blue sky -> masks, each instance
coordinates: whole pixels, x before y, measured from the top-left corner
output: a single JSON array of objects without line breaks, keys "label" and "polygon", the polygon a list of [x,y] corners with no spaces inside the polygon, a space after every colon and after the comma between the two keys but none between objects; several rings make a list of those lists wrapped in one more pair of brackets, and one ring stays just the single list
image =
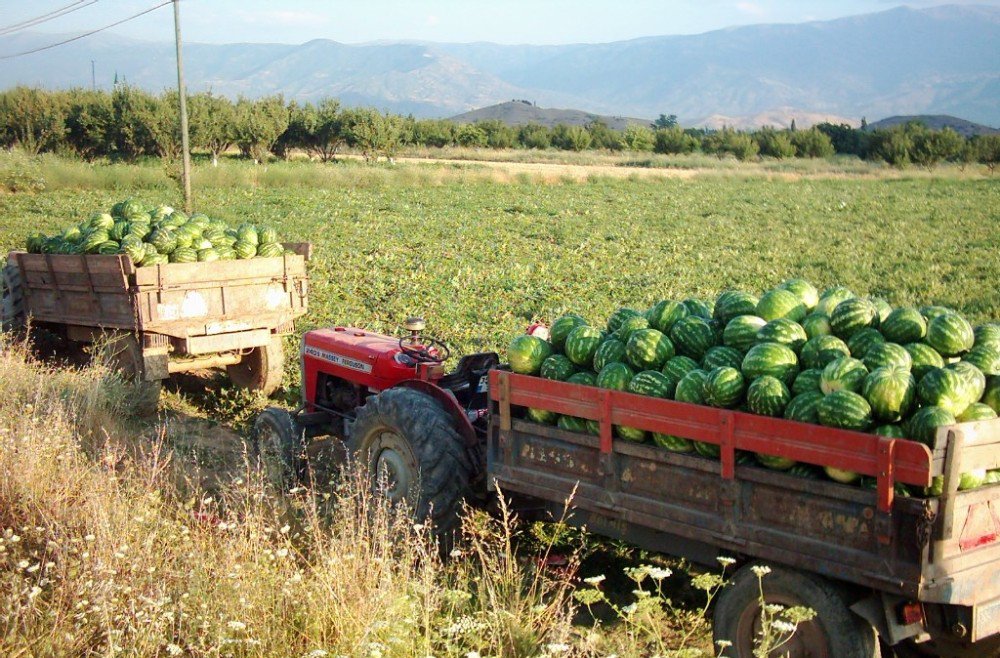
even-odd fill
[{"label": "blue sky", "polygon": [[[215,42],[266,42],[299,43],[320,37],[350,43],[383,40],[414,39],[449,42],[489,41],[510,44],[522,43],[543,44],[614,41],[652,35],[691,34],[745,24],[784,22],[793,23],[881,11],[901,4],[924,6],[956,3],[935,1],[900,2],[896,0],[499,0],[484,2],[477,0],[304,0],[289,2],[254,0],[182,0],[182,29],[186,41]],[[98,0],[91,4],[78,0],[83,8],[31,29],[61,34],[98,28],[158,4],[161,0]],[[152,40],[172,40],[172,11],[167,6],[112,30],[121,35]],[[0,29],[69,5],[73,0],[0,0]],[[1000,0],[980,0],[972,4],[1000,5]]]}]

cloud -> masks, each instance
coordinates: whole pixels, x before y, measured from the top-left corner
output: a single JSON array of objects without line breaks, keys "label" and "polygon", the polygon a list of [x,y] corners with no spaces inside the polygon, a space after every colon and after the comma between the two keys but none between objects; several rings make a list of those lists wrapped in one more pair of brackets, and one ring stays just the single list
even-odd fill
[{"label": "cloud", "polygon": [[765,10],[759,5],[755,3],[746,1],[742,1],[735,4],[737,10],[745,14],[756,16],[760,16],[765,14]]}]

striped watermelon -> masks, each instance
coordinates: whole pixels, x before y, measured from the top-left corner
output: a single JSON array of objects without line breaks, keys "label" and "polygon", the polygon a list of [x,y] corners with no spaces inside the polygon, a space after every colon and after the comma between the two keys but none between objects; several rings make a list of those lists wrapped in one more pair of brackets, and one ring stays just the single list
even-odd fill
[{"label": "striped watermelon", "polygon": [[876,329],[870,327],[859,330],[847,340],[847,344],[852,356],[859,359],[863,359],[872,348],[886,342],[884,336]]},{"label": "striped watermelon", "polygon": [[921,313],[924,317],[927,323],[939,316],[955,312],[953,310],[942,306],[924,306],[919,309]]},{"label": "striped watermelon", "polygon": [[570,331],[564,344],[564,351],[567,357],[575,364],[583,368],[591,367],[595,353],[602,340],[602,333],[595,328],[585,325],[581,325]]},{"label": "striped watermelon", "polygon": [[978,369],[986,375],[993,376],[1000,375],[1000,346],[996,346],[988,343],[981,343],[975,345],[971,350],[964,355],[963,360],[975,365]]},{"label": "striped watermelon", "polygon": [[635,373],[629,366],[623,363],[617,362],[609,364],[601,370],[596,379],[596,385],[601,388],[623,391],[627,390],[629,384]]},{"label": "striped watermelon", "polygon": [[816,410],[819,423],[825,426],[844,429],[863,431],[870,427],[872,420],[872,411],[868,402],[860,395],[848,390],[837,390],[825,396],[818,404]]},{"label": "striped watermelon", "polygon": [[954,371],[961,375],[965,383],[966,400],[970,404],[979,401],[985,391],[986,383],[986,377],[976,366],[966,361],[960,361],[946,365],[946,369]]},{"label": "striped watermelon", "polygon": [[956,418],[958,422],[969,422],[985,420],[990,420],[998,417],[998,415],[991,407],[984,403],[977,402],[972,404],[960,415]]},{"label": "striped watermelon", "polygon": [[520,374],[533,375],[539,372],[543,363],[552,353],[549,343],[537,337],[524,334],[515,337],[508,347],[508,361],[513,372]]},{"label": "striped watermelon", "polygon": [[819,301],[814,311],[830,316],[838,305],[844,301],[857,297],[854,293],[845,287],[841,286],[837,286],[826,289],[821,293]]},{"label": "striped watermelon", "polygon": [[791,399],[791,395],[784,383],[774,377],[765,375],[754,380],[750,385],[747,391],[747,407],[750,412],[755,414],[774,417],[781,417]]},{"label": "striped watermelon", "polygon": [[760,464],[772,470],[787,471],[798,463],[786,457],[782,457],[773,455],[769,455],[761,453],[755,453],[755,457]]},{"label": "striped watermelon", "polygon": [[813,285],[806,280],[801,278],[791,278],[779,284],[778,288],[786,290],[793,293],[801,300],[807,311],[811,311],[817,306],[819,299],[819,292]]},{"label": "striped watermelon", "polygon": [[786,345],[798,354],[808,339],[805,329],[797,323],[787,318],[780,318],[769,322],[757,332],[757,342],[772,342]]},{"label": "striped watermelon", "polygon": [[554,412],[546,410],[534,408],[528,408],[526,414],[527,418],[533,422],[549,425],[554,425],[557,423],[559,415]]},{"label": "striped watermelon", "polygon": [[956,418],[951,412],[936,406],[925,406],[912,415],[906,425],[906,432],[909,438],[921,442],[930,447],[934,446],[937,431],[939,427],[952,425],[956,423]]},{"label": "striped watermelon", "polygon": [[888,318],[893,309],[886,300],[878,297],[873,297],[869,299],[876,309],[877,318],[878,318],[877,322],[874,326],[880,327],[882,322]]},{"label": "striped watermelon", "polygon": [[656,329],[646,328],[632,332],[626,344],[626,357],[629,363],[640,370],[659,369],[671,358],[675,355],[674,346],[668,337]]},{"label": "striped watermelon", "polygon": [[736,317],[742,315],[753,315],[759,300],[755,295],[741,291],[729,290],[720,294],[716,300],[713,317],[724,325]]},{"label": "striped watermelon", "polygon": [[610,334],[615,334],[625,320],[632,317],[643,316],[643,314],[634,309],[626,307],[619,308],[610,315],[607,322],[607,332]]},{"label": "striped watermelon", "polygon": [[822,369],[816,368],[812,368],[801,371],[796,377],[791,388],[792,395],[798,395],[810,392],[821,392],[820,384],[822,375]]},{"label": "striped watermelon", "polygon": [[846,343],[838,337],[831,335],[822,335],[808,340],[803,346],[800,354],[800,358],[804,367],[812,369],[820,369],[836,359],[852,355]]},{"label": "striped watermelon", "polygon": [[926,373],[919,383],[917,389],[918,398],[926,405],[937,407],[954,416],[961,414],[971,403],[968,394],[969,385],[964,377],[953,369],[941,368],[935,368]]},{"label": "striped watermelon", "polygon": [[564,415],[558,417],[557,426],[561,429],[579,433],[586,433],[588,430],[586,419]]},{"label": "striped watermelon", "polygon": [[873,371],[878,368],[892,366],[904,368],[908,371],[912,368],[912,358],[909,353],[903,346],[896,343],[885,342],[874,345],[868,350],[863,359],[864,362],[869,371]]},{"label": "striped watermelon", "polygon": [[901,307],[892,311],[889,315],[880,325],[880,330],[887,340],[894,343],[903,344],[918,342],[926,336],[927,326],[926,321],[923,316],[915,307]]},{"label": "striped watermelon", "polygon": [[169,254],[170,263],[194,263],[198,262],[198,252],[189,247],[178,247]]},{"label": "striped watermelon", "polygon": [[877,326],[878,322],[878,310],[871,300],[863,298],[852,298],[844,301],[837,305],[830,317],[831,329],[833,334],[846,340],[862,329]]},{"label": "striped watermelon", "polygon": [[822,313],[815,312],[806,316],[801,323],[809,339],[824,335],[831,335],[832,330],[828,316]]},{"label": "striped watermelon", "polygon": [[807,314],[807,308],[800,298],[790,291],[778,288],[769,291],[762,296],[757,305],[755,314],[768,322],[779,318],[787,318],[795,322],[801,321]]},{"label": "striped watermelon", "polygon": [[582,316],[570,313],[562,316],[553,322],[549,329],[549,341],[554,349],[561,351],[564,347],[566,339],[571,331],[577,327],[586,324],[585,320]]},{"label": "striped watermelon", "polygon": [[871,406],[873,418],[877,421],[893,423],[900,420],[909,413],[914,401],[917,384],[907,368],[895,366],[888,366],[875,369],[865,379],[862,389],[862,394]]},{"label": "striped watermelon", "polygon": [[859,473],[835,468],[830,466],[824,466],[823,469],[825,473],[830,479],[843,484],[852,484],[858,481],[861,477]]},{"label": "striped watermelon", "polygon": [[744,377],[737,368],[727,367],[720,367],[709,372],[704,387],[704,393],[705,403],[710,406],[722,408],[732,408],[736,406],[742,401],[744,389]]},{"label": "striped watermelon", "polygon": [[820,388],[823,393],[828,394],[843,390],[854,392],[860,391],[865,379],[869,374],[867,368],[860,360],[850,357],[842,357],[826,365],[822,372],[820,380]]},{"label": "striped watermelon", "polygon": [[687,309],[690,314],[708,320],[713,319],[714,305],[701,299],[693,298],[687,298],[681,302]]},{"label": "striped watermelon", "polygon": [[658,446],[674,452],[685,453],[694,450],[693,442],[691,440],[681,437],[657,433],[652,433],[652,439],[653,443]]},{"label": "striped watermelon", "polygon": [[776,377],[787,385],[791,385],[799,371],[798,360],[794,352],[786,346],[775,343],[761,343],[751,348],[744,359],[742,365],[743,374],[751,381],[761,376],[768,375]]},{"label": "striped watermelon", "polygon": [[877,435],[893,438],[903,439],[907,438],[905,430],[899,424],[886,424],[876,427],[872,432]]},{"label": "striped watermelon", "polygon": [[715,444],[698,441],[693,441],[694,451],[701,456],[712,459],[718,459],[720,455],[720,446]]},{"label": "striped watermelon", "polygon": [[974,344],[974,332],[970,324],[962,317],[956,313],[944,313],[929,321],[927,329],[926,342],[943,356],[948,357],[958,356],[971,349]]},{"label": "striped watermelon", "polygon": [[716,338],[714,330],[707,320],[699,316],[691,315],[675,323],[670,332],[670,338],[678,354],[684,355],[699,361],[703,358],[708,349],[716,344]]},{"label": "striped watermelon", "polygon": [[765,319],[752,315],[742,315],[734,318],[727,323],[723,332],[723,345],[745,352],[757,343],[757,332],[768,323]]},{"label": "striped watermelon", "polygon": [[633,316],[625,319],[620,325],[614,336],[619,340],[627,345],[632,334],[640,330],[649,328],[649,323],[645,316]]},{"label": "striped watermelon", "polygon": [[616,426],[614,428],[614,432],[617,437],[630,442],[641,443],[645,440],[647,434],[644,430],[623,426]]},{"label": "striped watermelon", "polygon": [[944,360],[938,352],[928,345],[924,343],[911,343],[903,346],[911,356],[912,363],[911,370],[918,382],[930,371],[936,368],[941,368],[945,365]]},{"label": "striped watermelon", "polygon": [[706,353],[701,365],[704,370],[709,371],[717,367],[727,366],[740,369],[744,355],[738,350],[734,348],[723,346],[716,346],[709,349]]},{"label": "striped watermelon", "polygon": [[787,471],[787,474],[802,478],[813,480],[821,479],[822,475],[822,470],[818,467],[808,464],[798,463]]},{"label": "striped watermelon", "polygon": [[693,371],[699,369],[698,363],[689,357],[683,356],[675,356],[666,363],[661,371],[667,378],[668,382],[668,393],[666,397],[673,398],[678,384],[684,376]]},{"label": "striped watermelon", "polygon": [[565,381],[570,377],[577,372],[577,368],[569,358],[561,354],[553,354],[545,359],[540,368],[539,373],[542,378],[560,381]]},{"label": "striped watermelon", "polygon": [[816,424],[819,422],[817,410],[819,404],[825,397],[823,393],[817,390],[813,392],[808,392],[797,395],[791,399],[785,408],[784,413],[784,418],[793,421]]},{"label": "striped watermelon", "polygon": [[657,303],[650,308],[645,314],[650,326],[668,335],[675,323],[689,315],[688,308],[679,302],[669,300],[665,300]]},{"label": "striped watermelon", "polygon": [[974,331],[974,345],[979,346],[988,345],[1000,350],[1000,323],[990,323],[976,327]]},{"label": "striped watermelon", "polygon": [[993,376],[988,379],[986,387],[981,399],[981,401],[989,406],[1000,415],[1000,376]]},{"label": "striped watermelon", "polygon": [[628,392],[652,397],[667,398],[670,390],[671,390],[669,378],[665,375],[658,371],[652,370],[645,370],[635,375],[629,382],[627,388]]},{"label": "striped watermelon", "polygon": [[567,383],[589,386],[596,386],[596,375],[591,372],[577,372],[566,380]]},{"label": "striped watermelon", "polygon": [[675,390],[674,399],[678,401],[693,404],[704,404],[705,400],[705,388],[708,377],[708,373],[701,370],[693,370],[684,376],[678,383]]},{"label": "striped watermelon", "polygon": [[595,352],[592,362],[594,371],[600,372],[606,365],[615,362],[624,362],[626,358],[626,345],[617,339],[612,338],[600,343]]}]

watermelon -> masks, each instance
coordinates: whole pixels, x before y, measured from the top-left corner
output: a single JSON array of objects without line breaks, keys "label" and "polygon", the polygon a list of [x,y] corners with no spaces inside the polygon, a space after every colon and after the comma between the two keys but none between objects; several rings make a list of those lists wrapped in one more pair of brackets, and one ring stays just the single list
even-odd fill
[{"label": "watermelon", "polygon": [[864,356],[863,360],[867,368],[871,371],[881,367],[892,366],[904,368],[908,371],[912,368],[912,358],[909,353],[903,346],[896,343],[887,342],[873,345]]},{"label": "watermelon", "polygon": [[149,234],[147,241],[156,247],[157,253],[169,255],[173,250],[177,248],[177,239],[173,232],[167,228],[158,228]]},{"label": "watermelon", "polygon": [[767,321],[757,316],[751,315],[742,315],[734,318],[726,324],[723,333],[723,345],[733,348],[745,353],[757,342],[757,335],[760,329],[766,325]]},{"label": "watermelon", "polygon": [[682,303],[687,309],[690,315],[700,317],[706,320],[712,319],[714,310],[713,305],[703,300],[695,298],[688,298],[682,301]]},{"label": "watermelon", "polygon": [[919,309],[925,319],[928,323],[935,318],[942,315],[954,313],[953,309],[941,306],[924,306]]},{"label": "watermelon", "polygon": [[[115,222],[109,231],[108,230],[109,239],[117,241],[120,241],[129,233],[130,223],[124,220],[120,220]],[[68,239],[70,238],[67,238],[64,233],[64,238]]]},{"label": "watermelon", "polygon": [[612,313],[607,322],[607,332],[610,334],[615,334],[621,325],[626,319],[640,316],[643,314],[634,309],[626,307],[621,307]]},{"label": "watermelon", "polygon": [[653,443],[658,446],[674,452],[678,452],[682,453],[691,452],[694,448],[692,440],[681,437],[657,433],[652,433],[652,439]]},{"label": "watermelon", "polygon": [[759,300],[756,296],[742,291],[728,290],[720,294],[716,300],[712,317],[725,325],[737,316],[746,315],[753,315]]},{"label": "watermelon", "polygon": [[755,457],[759,463],[767,468],[774,470],[787,471],[798,463],[786,457],[782,457],[773,455],[769,455],[761,453],[755,453]]},{"label": "watermelon", "polygon": [[994,469],[992,470],[988,470],[984,479],[984,485],[988,485],[1000,483],[1000,469]]},{"label": "watermelon", "polygon": [[738,369],[730,367],[718,367],[709,372],[704,387],[704,393],[705,403],[710,406],[722,408],[732,408],[736,406],[742,401],[744,389],[744,378]]},{"label": "watermelon", "polygon": [[121,244],[121,252],[129,257],[135,265],[140,265],[145,257],[146,253],[145,245],[137,238],[129,238],[127,235]]},{"label": "watermelon", "polygon": [[998,417],[997,413],[985,403],[977,402],[967,407],[965,411],[955,419],[959,422],[969,422],[994,419]]},{"label": "watermelon", "polygon": [[[97,229],[107,231],[111,230],[116,221],[116,216],[106,213],[97,212],[93,214],[87,222],[87,226],[92,229]],[[122,215],[119,219],[125,219]]]},{"label": "watermelon", "polygon": [[644,441],[647,433],[643,430],[622,426],[614,426],[614,432],[617,437],[631,442],[640,443]]},{"label": "watermelon", "polygon": [[841,286],[834,286],[823,291],[817,304],[815,311],[826,315],[831,316],[836,307],[841,303],[856,296],[853,292],[846,288]]},{"label": "watermelon", "polygon": [[628,362],[639,370],[660,369],[671,358],[675,355],[674,347],[669,338],[661,332],[655,329],[647,328],[638,330],[632,333],[627,341],[625,351]]},{"label": "watermelon", "polygon": [[526,417],[533,422],[549,425],[554,425],[557,423],[559,415],[554,412],[546,410],[533,408],[527,408]]},{"label": "watermelon", "polygon": [[649,327],[649,322],[643,315],[626,318],[620,325],[614,335],[617,339],[626,344],[631,336],[635,332]]},{"label": "watermelon", "polygon": [[236,254],[238,259],[246,259],[255,258],[257,251],[257,246],[248,242],[238,240],[231,246]]},{"label": "watermelon", "polygon": [[698,441],[692,441],[694,451],[701,456],[713,459],[718,459],[720,455],[720,445]]},{"label": "watermelon", "polygon": [[860,391],[865,379],[869,373],[866,367],[860,360],[850,357],[842,357],[831,362],[824,367],[820,380],[820,388],[823,393],[828,394],[842,390],[856,392]]},{"label": "watermelon", "polygon": [[883,320],[886,320],[893,310],[890,304],[884,299],[876,297],[871,297],[869,299],[876,309],[877,321],[874,326],[880,327]]},{"label": "watermelon", "polygon": [[929,371],[918,383],[917,392],[919,399],[926,405],[937,407],[954,416],[960,415],[972,401],[968,398],[969,385],[963,375],[954,370],[945,368],[936,368]]},{"label": "watermelon", "polygon": [[928,323],[925,341],[944,357],[958,356],[970,350],[974,344],[974,332],[971,325],[962,317],[956,313],[945,313],[935,317]]},{"label": "watermelon", "polygon": [[1000,375],[1000,346],[996,346],[988,343],[981,343],[976,345],[968,352],[964,355],[963,360],[975,366],[983,373],[991,376]]},{"label": "watermelon", "polygon": [[676,356],[668,360],[661,371],[667,379],[668,387],[668,392],[666,397],[670,398],[674,397],[677,385],[683,377],[692,371],[700,369],[698,363],[688,357],[682,356]]},{"label": "watermelon", "polygon": [[727,366],[740,369],[744,355],[738,350],[734,348],[723,346],[714,346],[707,351],[702,361],[702,369],[709,371],[717,367]]},{"label": "watermelon", "polygon": [[675,390],[674,399],[678,401],[693,404],[704,404],[705,400],[705,388],[709,374],[701,370],[693,370],[685,375],[678,383]]},{"label": "watermelon", "polygon": [[772,342],[786,345],[798,354],[808,339],[807,335],[803,327],[797,323],[786,318],[780,318],[769,322],[757,332],[757,343]]},{"label": "watermelon", "polygon": [[169,263],[168,256],[164,254],[152,253],[147,253],[143,259],[142,264],[143,267],[152,266],[165,265]]},{"label": "watermelon", "polygon": [[817,410],[818,405],[825,397],[823,393],[817,390],[813,392],[808,392],[797,395],[790,400],[785,408],[783,415],[785,419],[800,422],[816,424],[819,422]]},{"label": "watermelon", "polygon": [[[257,246],[260,244],[259,235],[257,228],[251,224],[243,224],[237,228],[237,236],[240,241]],[[195,216],[192,216],[191,221],[195,221]]]},{"label": "watermelon", "polygon": [[120,243],[113,240],[108,240],[97,246],[96,253],[105,255],[116,254],[120,252]]},{"label": "watermelon", "polygon": [[996,412],[1000,415],[1000,376],[991,376],[988,380],[983,394],[980,401],[991,407]]},{"label": "watermelon", "polygon": [[689,315],[688,309],[681,302],[667,300],[655,303],[645,314],[650,326],[668,335],[675,323]]},{"label": "watermelon", "polygon": [[564,345],[565,355],[575,364],[583,368],[591,368],[596,351],[602,341],[602,335],[600,331],[587,325],[581,325],[572,330],[567,336]]},{"label": "watermelon", "polygon": [[216,248],[220,261],[221,260],[236,260],[236,253],[231,247],[225,246],[220,246]]},{"label": "watermelon", "polygon": [[209,262],[216,261],[220,259],[219,253],[213,248],[205,248],[197,251],[197,258],[198,262]]},{"label": "watermelon", "polygon": [[791,393],[784,383],[768,374],[754,380],[747,390],[747,407],[750,412],[755,414],[780,418],[791,400]]},{"label": "watermelon", "polygon": [[818,368],[812,368],[810,369],[802,370],[796,377],[791,387],[791,391],[793,395],[798,395],[809,392],[821,392],[820,384],[822,375],[822,369]]},{"label": "watermelon", "polygon": [[[976,469],[961,474],[959,479],[958,490],[962,491],[974,489],[984,485],[987,481],[987,471],[984,469]],[[926,492],[928,496],[934,497],[942,495],[944,491],[944,476],[935,476],[932,480],[931,486],[927,488]]]},{"label": "watermelon", "polygon": [[818,403],[816,410],[819,423],[825,426],[844,429],[863,431],[870,427],[872,420],[872,412],[871,407],[864,397],[849,390],[840,389],[828,394]]},{"label": "watermelon", "polygon": [[871,432],[874,434],[892,438],[903,439],[907,438],[905,431],[900,425],[894,424],[885,424],[877,427]]},{"label": "watermelon", "polygon": [[259,240],[260,244],[277,244],[279,241],[278,233],[273,227],[264,227],[259,230]]},{"label": "watermelon", "polygon": [[812,311],[817,305],[819,301],[819,292],[813,285],[804,279],[800,278],[791,278],[779,284],[778,288],[786,290],[796,295],[807,309],[807,311]]},{"label": "watermelon", "polygon": [[598,373],[596,380],[596,386],[602,388],[623,391],[627,390],[629,384],[635,373],[629,366],[623,363],[617,362],[609,364]]},{"label": "watermelon", "polygon": [[[261,243],[257,249],[257,256],[268,258],[281,257],[285,252],[284,248],[279,244],[273,243]],[[206,243],[210,244],[212,243],[206,240],[202,240],[200,244],[202,247]]]},{"label": "watermelon", "polygon": [[852,356],[858,359],[863,359],[872,348],[886,342],[884,336],[876,329],[869,327],[858,331],[847,340],[847,344]]},{"label": "watermelon", "polygon": [[587,422],[585,419],[566,415],[560,415],[556,424],[561,429],[573,432],[584,433],[588,431]]},{"label": "watermelon", "polygon": [[543,361],[540,368],[539,373],[542,378],[559,381],[565,381],[570,377],[577,372],[577,368],[566,356],[559,354],[552,354]]},{"label": "watermelon", "polygon": [[194,263],[198,262],[198,253],[194,249],[186,247],[178,247],[169,254],[169,259],[171,263]]},{"label": "watermelon", "polygon": [[595,352],[593,358],[593,369],[598,372],[607,365],[614,362],[624,362],[626,358],[626,346],[621,341],[612,338],[600,343]]},{"label": "watermelon", "polygon": [[577,372],[568,378],[565,382],[588,386],[596,386],[596,374],[589,372]]},{"label": "watermelon", "polygon": [[708,349],[716,344],[716,337],[713,329],[706,319],[695,315],[690,315],[675,323],[670,332],[670,339],[678,353],[699,361],[703,358]]},{"label": "watermelon", "polygon": [[669,377],[656,370],[645,370],[635,375],[629,382],[627,388],[628,392],[652,397],[667,398],[671,389]]},{"label": "watermelon", "polygon": [[948,411],[936,406],[925,406],[912,415],[906,425],[907,436],[914,440],[919,441],[933,448],[935,443],[938,427],[954,425],[956,421],[955,416]]},{"label": "watermelon", "polygon": [[918,382],[930,371],[936,368],[941,368],[945,365],[944,360],[938,352],[928,345],[924,343],[911,343],[903,346],[911,356],[912,363],[911,370]]},{"label": "watermelon", "polygon": [[825,473],[830,479],[843,484],[852,484],[858,481],[861,477],[859,473],[835,468],[830,466],[824,466],[823,469]]},{"label": "watermelon", "polygon": [[519,374],[534,375],[539,372],[543,363],[552,353],[551,347],[548,342],[534,336],[523,334],[514,338],[508,348],[508,358],[512,371]]},{"label": "watermelon", "polygon": [[817,480],[821,478],[822,470],[818,467],[809,464],[797,463],[789,469],[786,474],[798,477],[813,480]]},{"label": "watermelon", "polygon": [[815,312],[808,315],[803,319],[801,324],[809,339],[824,335],[831,335],[831,327],[828,315]]},{"label": "watermelon", "polygon": [[812,369],[820,369],[836,359],[851,355],[849,348],[843,340],[832,335],[821,335],[806,341],[801,350],[800,358],[804,367]]},{"label": "watermelon", "polygon": [[582,316],[570,313],[562,316],[555,320],[549,328],[549,340],[553,348],[560,351],[564,349],[565,342],[568,335],[572,330],[579,326],[588,324]]},{"label": "watermelon", "polygon": [[798,360],[794,352],[786,346],[776,343],[761,343],[751,348],[744,359],[742,365],[743,374],[751,381],[761,376],[768,375],[776,377],[787,385],[791,385],[799,371]]},{"label": "watermelon", "polygon": [[780,318],[787,318],[795,322],[801,321],[807,314],[807,308],[800,298],[794,293],[780,288],[766,292],[760,299],[755,314],[768,322]]},{"label": "watermelon", "polygon": [[1000,351],[1000,323],[989,323],[975,327],[974,334],[974,346],[992,346]]},{"label": "watermelon", "polygon": [[856,333],[866,328],[877,326],[878,322],[878,311],[876,307],[869,299],[861,298],[853,298],[844,301],[837,305],[830,316],[831,330],[833,334],[845,340],[849,339]]},{"label": "watermelon", "polygon": [[886,366],[875,369],[866,377],[862,389],[862,394],[871,406],[873,418],[877,421],[893,423],[900,420],[909,413],[914,401],[917,384],[909,369],[897,366]]},{"label": "watermelon", "polygon": [[900,344],[914,343],[923,339],[927,330],[927,323],[923,316],[915,307],[901,307],[892,311],[884,321],[880,323],[880,330],[888,341]]},{"label": "watermelon", "polygon": [[966,399],[969,404],[979,401],[985,391],[986,383],[986,377],[976,366],[966,361],[959,361],[947,365],[945,368],[956,372],[961,375],[966,385],[965,389],[966,395]]}]

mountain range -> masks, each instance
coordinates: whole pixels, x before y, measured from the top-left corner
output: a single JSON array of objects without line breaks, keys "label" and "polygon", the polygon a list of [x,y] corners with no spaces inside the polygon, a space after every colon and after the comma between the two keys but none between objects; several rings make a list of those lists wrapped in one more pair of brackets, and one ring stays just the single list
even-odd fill
[{"label": "mountain range", "polygon": [[[951,5],[922,8],[900,7],[877,13],[819,22],[744,26],[695,35],[650,37],[610,43],[538,46],[483,43],[381,42],[350,44],[318,39],[299,45],[248,43],[218,44],[185,43],[185,72],[190,92],[207,90],[233,97],[282,93],[286,98],[304,101],[337,96],[345,105],[363,105],[423,117],[445,117],[508,101],[524,99],[537,106],[573,108],[591,114],[650,118],[675,113],[684,125],[740,124],[753,117],[809,116],[840,117],[852,122],[892,115],[947,114],[994,126],[1000,125],[1000,7]],[[97,86],[109,89],[115,77],[156,92],[175,86],[174,47],[170,42],[146,42],[102,32],[56,48],[8,60],[0,70],[0,88],[21,84],[58,88],[90,86],[93,59]],[[22,32],[0,37],[0,56],[26,51],[58,40],[56,35]]]}]

